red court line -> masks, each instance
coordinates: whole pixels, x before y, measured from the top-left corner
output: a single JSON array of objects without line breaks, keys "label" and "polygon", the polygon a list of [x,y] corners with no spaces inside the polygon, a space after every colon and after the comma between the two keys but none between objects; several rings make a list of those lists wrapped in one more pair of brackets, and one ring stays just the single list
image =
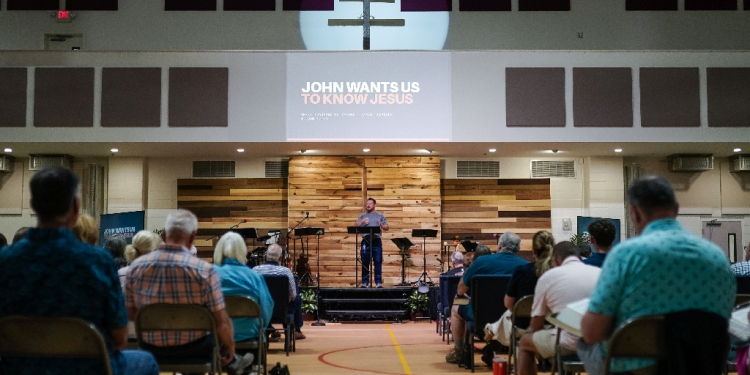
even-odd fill
[{"label": "red court line", "polygon": [[[403,372],[395,373],[378,371],[374,370],[370,370],[348,367],[335,364],[327,361],[324,357],[330,354],[347,351],[361,349],[373,348],[380,347],[391,347],[395,346],[391,344],[387,345],[365,346],[361,347],[349,348],[337,350],[332,351],[321,354],[318,358],[319,361],[325,364],[333,367],[355,371],[381,374],[392,375],[403,375]],[[418,344],[400,344],[400,346],[405,346],[416,345]]]}]

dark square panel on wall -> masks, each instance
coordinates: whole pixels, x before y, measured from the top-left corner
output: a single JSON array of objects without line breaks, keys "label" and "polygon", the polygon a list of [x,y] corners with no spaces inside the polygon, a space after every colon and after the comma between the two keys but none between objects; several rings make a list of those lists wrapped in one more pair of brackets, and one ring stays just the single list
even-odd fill
[{"label": "dark square panel on wall", "polygon": [[632,68],[573,68],[573,104],[574,126],[579,127],[633,127],[632,81]]},{"label": "dark square panel on wall", "polygon": [[570,0],[519,0],[519,11],[570,11]]},{"label": "dark square panel on wall", "polygon": [[160,127],[161,92],[161,68],[102,68],[101,127]]},{"label": "dark square panel on wall", "polygon": [[93,127],[94,93],[94,68],[35,68],[34,121],[34,127]]},{"label": "dark square panel on wall", "polygon": [[674,11],[678,10],[678,0],[626,0],[626,11]]},{"label": "dark square panel on wall", "polygon": [[401,0],[401,11],[414,11],[418,12],[433,11],[452,11],[452,0]]},{"label": "dark square panel on wall", "polygon": [[506,126],[511,127],[564,127],[566,118],[565,105],[565,68],[506,68]]},{"label": "dark square panel on wall", "polygon": [[217,10],[217,0],[165,0],[165,11],[213,11]]},{"label": "dark square panel on wall", "polygon": [[0,115],[0,127],[26,127],[27,88],[27,68],[0,68]]},{"label": "dark square panel on wall", "polygon": [[511,11],[511,0],[459,0],[459,11]]},{"label": "dark square panel on wall", "polygon": [[73,11],[117,11],[118,9],[118,0],[66,0],[66,9]]},{"label": "dark square panel on wall", "polygon": [[275,0],[224,0],[224,11],[274,11],[276,6]]},{"label": "dark square panel on wall", "polygon": [[700,119],[699,72],[697,68],[640,68],[640,95],[641,127],[700,127]]},{"label": "dark square panel on wall", "polygon": [[228,127],[228,68],[169,68],[169,127]]},{"label": "dark square panel on wall", "polygon": [[737,0],[685,0],[685,10],[737,10]]},{"label": "dark square panel on wall", "polygon": [[59,0],[7,0],[7,10],[59,10]]},{"label": "dark square panel on wall", "polygon": [[334,11],[334,0],[283,0],[283,11]]},{"label": "dark square panel on wall", "polygon": [[707,68],[707,83],[708,127],[750,127],[750,85],[750,68]]}]

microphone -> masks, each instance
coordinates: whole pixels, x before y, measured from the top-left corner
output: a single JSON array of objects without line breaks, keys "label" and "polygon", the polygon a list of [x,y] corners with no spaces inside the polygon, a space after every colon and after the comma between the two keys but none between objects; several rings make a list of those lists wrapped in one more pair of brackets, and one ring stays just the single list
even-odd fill
[{"label": "microphone", "polygon": [[244,219],[244,223],[247,223],[248,220],[246,219]]}]

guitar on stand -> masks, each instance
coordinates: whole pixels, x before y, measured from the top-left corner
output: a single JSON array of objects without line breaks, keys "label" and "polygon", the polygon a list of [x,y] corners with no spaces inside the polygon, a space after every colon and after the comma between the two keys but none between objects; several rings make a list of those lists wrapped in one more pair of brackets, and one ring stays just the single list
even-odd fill
[{"label": "guitar on stand", "polygon": [[[319,227],[305,227],[294,229],[295,236],[299,237],[302,249],[298,262],[295,268],[299,276],[300,274],[300,286],[315,286],[317,281],[312,277],[310,267],[308,262],[309,256],[309,236],[314,235],[318,236],[318,247],[317,251],[318,255],[318,268],[319,266],[319,236],[324,234],[324,229]],[[307,252],[305,252],[305,240],[307,240]],[[319,269],[318,271],[318,278],[319,276]]]}]

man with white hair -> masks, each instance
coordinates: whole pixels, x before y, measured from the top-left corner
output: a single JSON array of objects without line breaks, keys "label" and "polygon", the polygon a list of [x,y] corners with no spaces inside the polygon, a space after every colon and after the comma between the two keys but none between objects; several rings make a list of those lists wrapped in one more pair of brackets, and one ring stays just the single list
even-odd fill
[{"label": "man with white hair", "polygon": [[463,253],[457,251],[451,254],[451,258],[452,268],[443,275],[454,276],[459,276],[463,275],[464,271],[463,263],[464,257]]},{"label": "man with white hair", "polygon": [[[177,210],[168,215],[165,224],[165,242],[154,251],[138,258],[132,263],[127,275],[126,294],[126,303],[129,317],[134,321],[138,309],[144,306],[157,303],[194,304],[206,307],[212,314],[216,323],[216,331],[222,346],[222,363],[230,373],[240,373],[254,361],[251,352],[242,357],[235,357],[235,347],[232,324],[226,311],[219,276],[211,264],[191,255],[189,251],[194,241],[198,227],[197,217],[187,210]],[[158,358],[177,358],[203,356],[211,356],[213,345],[213,338],[206,332],[162,332],[158,333],[147,333],[144,338],[143,347],[154,354]]]},{"label": "man with white hair", "polygon": [[[252,268],[262,275],[285,275],[289,280],[289,291],[290,299],[287,310],[287,315],[294,315],[295,327],[295,340],[305,339],[306,337],[301,331],[301,327],[303,323],[301,305],[301,297],[298,295],[294,276],[289,268],[279,265],[283,255],[283,249],[277,244],[273,244],[268,247],[266,254],[266,260],[264,264]],[[281,334],[274,332],[271,339],[279,339]]]}]

